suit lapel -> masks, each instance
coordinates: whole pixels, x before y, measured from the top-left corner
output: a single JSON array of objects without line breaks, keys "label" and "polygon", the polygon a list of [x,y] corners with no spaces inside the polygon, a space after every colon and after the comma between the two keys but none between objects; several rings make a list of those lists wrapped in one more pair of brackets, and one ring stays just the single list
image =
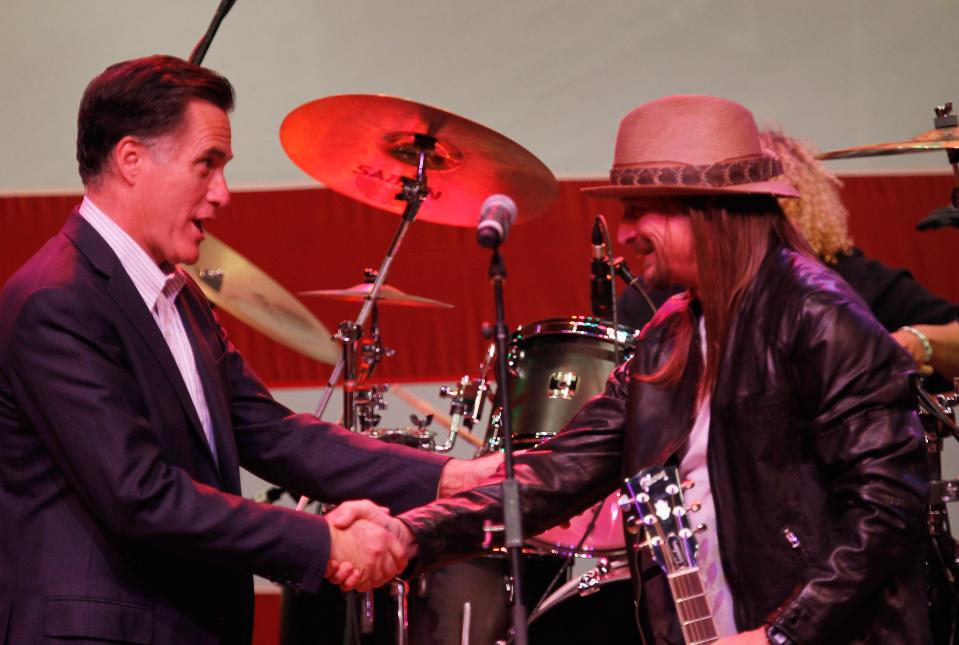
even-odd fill
[{"label": "suit lapel", "polygon": [[175,392],[181,408],[190,421],[193,431],[215,469],[216,461],[209,446],[196,410],[174,358],[156,322],[133,283],[120,263],[116,255],[103,238],[75,211],[64,226],[63,232],[105,277],[107,285],[106,290],[143,339],[144,345],[154,358]]},{"label": "suit lapel", "polygon": [[204,317],[198,308],[208,306],[199,299],[188,284],[182,289],[178,299],[178,308],[191,344],[210,413],[213,427],[212,431],[219,460],[220,474],[229,492],[240,494],[239,466],[236,448],[230,432],[232,421],[216,367],[215,350],[211,343],[215,342],[215,330],[206,331],[201,322]]}]

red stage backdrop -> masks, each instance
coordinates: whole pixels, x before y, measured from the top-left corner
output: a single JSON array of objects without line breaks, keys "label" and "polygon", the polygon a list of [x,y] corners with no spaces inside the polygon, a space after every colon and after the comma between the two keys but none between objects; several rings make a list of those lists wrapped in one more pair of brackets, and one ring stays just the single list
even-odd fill
[{"label": "red stage backdrop", "polygon": [[[383,362],[379,376],[386,381],[430,381],[456,379],[475,372],[485,346],[480,325],[494,316],[492,293],[487,276],[488,252],[476,246],[473,229],[414,222],[392,268],[387,282],[409,293],[454,303],[453,310],[381,308],[380,319],[385,344],[397,350],[396,356]],[[294,293],[310,289],[343,288],[361,282],[363,267],[378,267],[400,219],[324,189],[306,189],[239,192],[208,229]],[[621,211],[616,201],[587,199],[579,189],[602,181],[562,181],[558,201],[545,216],[514,228],[502,252],[510,275],[506,285],[506,311],[511,327],[550,317],[589,313],[589,239],[595,213],[605,214],[614,234]],[[959,229],[917,232],[914,225],[935,208],[945,204],[952,186],[949,175],[846,176],[843,196],[851,211],[851,230],[858,245],[868,254],[892,266],[906,267],[934,293],[959,302],[956,255],[959,250]],[[4,282],[60,225],[79,200],[78,195],[0,197],[0,282]],[[221,311],[221,317],[232,338],[263,379],[271,386],[307,386],[325,383],[330,368],[287,349]],[[304,302],[329,329],[358,314],[359,306],[304,298]],[[616,244],[613,251],[631,259],[631,251]]]}]

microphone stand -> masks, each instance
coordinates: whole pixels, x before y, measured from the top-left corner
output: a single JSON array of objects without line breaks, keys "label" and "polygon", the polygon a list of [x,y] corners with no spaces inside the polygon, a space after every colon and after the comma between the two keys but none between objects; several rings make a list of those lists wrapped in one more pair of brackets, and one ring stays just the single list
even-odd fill
[{"label": "microphone stand", "polygon": [[505,322],[503,287],[507,273],[497,244],[492,250],[489,273],[494,289],[496,316],[494,339],[496,347],[496,371],[501,409],[501,418],[505,456],[505,478],[503,482],[504,544],[509,555],[512,580],[512,603],[513,641],[518,645],[528,645],[527,613],[523,600],[521,576],[521,560],[523,541],[522,526],[519,501],[519,488],[514,473],[510,400],[505,386],[508,382],[507,359],[509,339],[509,330]]},{"label": "microphone stand", "polygon": [[189,62],[197,65],[201,64],[214,37],[217,32],[222,21],[230,10],[235,2],[235,0],[221,0],[208,28],[204,35],[194,48],[188,59]]}]

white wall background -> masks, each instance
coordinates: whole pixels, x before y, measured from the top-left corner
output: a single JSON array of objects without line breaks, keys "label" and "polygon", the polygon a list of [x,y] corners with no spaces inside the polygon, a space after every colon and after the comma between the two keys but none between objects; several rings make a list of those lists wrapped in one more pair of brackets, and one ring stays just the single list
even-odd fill
[{"label": "white wall background", "polygon": [[[959,32],[959,3],[954,0],[594,0],[491,0],[331,1],[309,0],[239,0],[225,21],[204,62],[234,81],[239,99],[234,121],[235,160],[228,173],[235,187],[314,184],[287,160],[278,141],[279,124],[289,111],[306,101],[338,93],[387,93],[443,107],[504,133],[539,155],[558,176],[598,176],[608,171],[617,121],[635,105],[669,93],[717,93],[751,106],[761,123],[773,119],[798,136],[815,139],[825,149],[906,138],[931,128],[932,106],[958,96],[953,49]],[[0,192],[79,189],[73,151],[76,106],[86,82],[110,63],[155,52],[187,56],[204,31],[217,5],[216,0],[0,0]],[[945,168],[942,153],[852,162],[836,168]]]}]

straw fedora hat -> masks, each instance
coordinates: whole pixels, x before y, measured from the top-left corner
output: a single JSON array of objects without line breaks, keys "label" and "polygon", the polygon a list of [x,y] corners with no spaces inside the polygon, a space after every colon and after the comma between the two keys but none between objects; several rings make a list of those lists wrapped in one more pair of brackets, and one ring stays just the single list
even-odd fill
[{"label": "straw fedora hat", "polygon": [[676,95],[662,98],[639,106],[622,119],[618,132],[609,185],[582,188],[589,196],[621,198],[670,195],[763,194],[784,197],[798,197],[798,192],[787,183],[773,179],[784,171],[776,155],[763,149],[753,114],[740,104],[722,98],[698,95]]}]

